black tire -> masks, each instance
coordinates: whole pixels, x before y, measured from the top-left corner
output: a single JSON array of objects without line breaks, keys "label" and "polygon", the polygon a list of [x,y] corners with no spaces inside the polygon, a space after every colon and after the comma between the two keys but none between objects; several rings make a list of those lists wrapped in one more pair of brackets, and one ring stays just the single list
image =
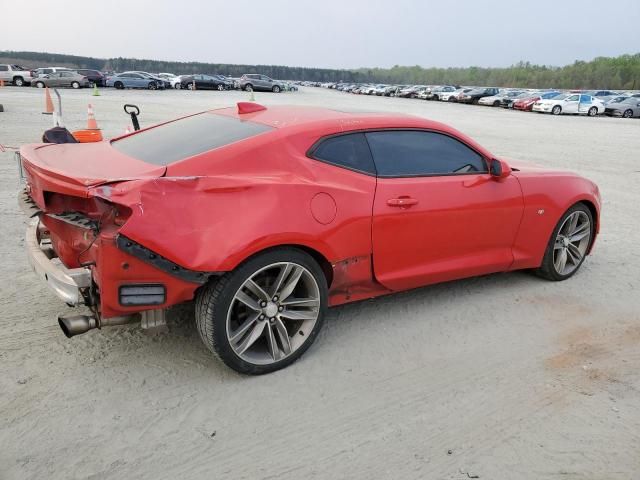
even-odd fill
[{"label": "black tire", "polygon": [[71,87],[74,89],[79,89],[80,87],[80,83],[75,81],[71,83]]},{"label": "black tire", "polygon": [[155,82],[149,82],[148,87],[149,90],[156,90],[157,88],[157,86]]},{"label": "black tire", "polygon": [[278,85],[274,85],[272,88],[272,91],[275,93],[280,93],[281,89]]},{"label": "black tire", "polygon": [[124,84],[122,82],[118,81],[114,83],[114,88],[119,89],[124,89]]},{"label": "black tire", "polygon": [[554,115],[560,115],[562,112],[562,107],[559,105],[557,105],[553,107],[551,113]]},{"label": "black tire", "polygon": [[44,88],[45,86],[45,85],[42,81],[38,81],[37,83],[36,81],[36,87],[39,88]]},{"label": "black tire", "polygon": [[16,86],[24,86],[25,84],[23,77],[17,76],[13,78],[13,84]]},{"label": "black tire", "polygon": [[473,98],[471,102],[471,104],[476,105],[478,105],[479,101],[479,99],[477,98]]},{"label": "black tire", "polygon": [[187,89],[190,90],[194,90],[194,85],[192,82],[187,84]]},{"label": "black tire", "polygon": [[178,89],[182,89],[182,85],[179,81],[178,83],[176,83],[174,88],[180,90]]},{"label": "black tire", "polygon": [[450,96],[447,101],[450,102],[454,103],[456,101],[454,97],[452,96]]},{"label": "black tire", "polygon": [[594,239],[595,226],[593,217],[589,208],[584,203],[577,203],[566,211],[559,220],[548,242],[542,262],[541,266],[534,271],[537,275],[548,280],[555,281],[562,281],[567,279],[574,275],[581,267],[587,255],[585,254],[577,267],[571,272],[565,275],[559,274],[556,270],[553,263],[553,254],[556,237],[564,221],[568,216],[577,211],[582,211],[588,216],[590,223],[590,240],[588,252]]},{"label": "black tire", "polygon": [[[325,275],[316,261],[307,253],[298,249],[288,247],[271,250],[252,257],[232,271],[225,274],[199,291],[196,299],[195,318],[198,331],[202,340],[209,350],[228,366],[240,373],[252,375],[266,374],[283,368],[296,361],[311,345],[317,336],[323,324],[327,306],[328,291]],[[263,365],[250,363],[239,357],[234,351],[227,337],[226,326],[228,310],[236,293],[243,283],[256,272],[265,267],[278,262],[294,262],[306,268],[313,276],[319,288],[320,296],[319,314],[313,329],[302,344],[288,356],[279,361]]]},{"label": "black tire", "polygon": [[595,107],[591,107],[588,111],[588,116],[593,117],[598,115],[598,108],[594,106]]},{"label": "black tire", "polygon": [[497,107],[500,106],[500,101],[494,101],[493,106],[493,107]]},{"label": "black tire", "polygon": [[244,86],[244,90],[247,91],[253,91],[253,87],[252,84],[247,84]]},{"label": "black tire", "polygon": [[219,91],[223,91],[225,88],[223,84],[219,84],[217,87],[218,92]]},{"label": "black tire", "polygon": [[627,109],[627,110],[623,112],[622,117],[625,118],[632,118],[633,114],[633,111],[631,109]]}]

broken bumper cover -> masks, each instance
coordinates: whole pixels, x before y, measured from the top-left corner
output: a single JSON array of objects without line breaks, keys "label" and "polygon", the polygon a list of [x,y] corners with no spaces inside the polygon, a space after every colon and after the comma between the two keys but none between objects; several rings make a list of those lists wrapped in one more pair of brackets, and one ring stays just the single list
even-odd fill
[{"label": "broken bumper cover", "polygon": [[27,229],[25,243],[28,260],[36,274],[46,282],[53,292],[67,304],[76,306],[85,304],[81,289],[91,287],[91,270],[86,267],[67,269],[55,255],[52,248],[45,242],[41,242],[38,237],[38,221],[33,221]]}]

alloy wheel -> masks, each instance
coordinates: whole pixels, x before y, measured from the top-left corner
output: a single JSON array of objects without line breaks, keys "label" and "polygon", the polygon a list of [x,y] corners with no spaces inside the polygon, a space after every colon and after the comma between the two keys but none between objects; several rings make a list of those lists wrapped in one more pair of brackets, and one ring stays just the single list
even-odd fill
[{"label": "alloy wheel", "polygon": [[591,224],[588,215],[582,211],[575,211],[566,218],[559,229],[554,243],[553,260],[554,268],[559,275],[565,276],[570,274],[579,267],[585,255],[591,240]]},{"label": "alloy wheel", "polygon": [[226,327],[227,339],[235,354],[245,361],[257,365],[267,365],[284,359],[301,347],[315,326],[320,313],[320,289],[312,273],[300,264],[289,262],[279,262],[267,266],[259,270],[245,280],[235,294],[227,312]]}]

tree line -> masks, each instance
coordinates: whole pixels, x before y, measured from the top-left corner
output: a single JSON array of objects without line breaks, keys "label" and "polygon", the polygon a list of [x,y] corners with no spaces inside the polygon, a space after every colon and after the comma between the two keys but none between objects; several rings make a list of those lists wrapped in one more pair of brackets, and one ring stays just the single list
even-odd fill
[{"label": "tree line", "polygon": [[569,65],[557,67],[520,62],[509,67],[497,68],[472,67],[458,68],[425,68],[418,66],[395,66],[391,68],[331,69],[281,66],[277,65],[251,65],[164,61],[121,57],[105,59],[82,56],[36,52],[14,51],[0,51],[0,62],[22,63],[25,67],[32,68],[49,65],[55,65],[111,71],[139,70],[153,72],[168,72],[179,74],[210,73],[237,77],[247,73],[261,73],[273,78],[291,80],[303,80],[317,82],[334,82],[412,84],[436,85],[441,84],[509,87],[583,89],[640,89],[640,53],[623,55],[616,57],[598,57],[590,61],[577,61]]}]

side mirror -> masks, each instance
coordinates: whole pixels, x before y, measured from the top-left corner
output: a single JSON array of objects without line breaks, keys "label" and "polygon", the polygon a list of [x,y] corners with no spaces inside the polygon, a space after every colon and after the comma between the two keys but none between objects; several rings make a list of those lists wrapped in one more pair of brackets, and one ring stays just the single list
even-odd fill
[{"label": "side mirror", "polygon": [[490,175],[496,179],[503,179],[507,177],[511,174],[511,169],[505,161],[493,158],[491,161],[489,171]]}]

